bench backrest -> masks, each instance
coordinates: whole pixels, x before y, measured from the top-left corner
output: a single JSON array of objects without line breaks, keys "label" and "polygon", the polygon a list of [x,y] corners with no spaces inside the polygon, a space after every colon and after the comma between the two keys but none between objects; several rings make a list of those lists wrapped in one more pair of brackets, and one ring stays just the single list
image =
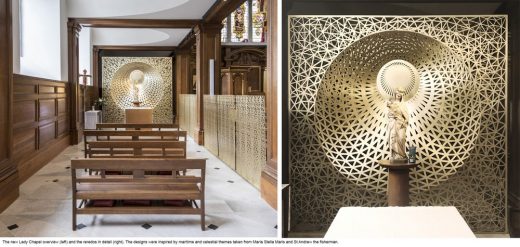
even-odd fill
[{"label": "bench backrest", "polygon": [[114,130],[121,129],[140,129],[145,128],[160,129],[158,130],[165,129],[179,129],[179,125],[177,124],[136,124],[116,123],[99,123],[95,125],[98,130],[103,129],[116,129]]},{"label": "bench backrest", "polygon": [[139,140],[137,141],[93,141],[89,142],[85,150],[86,156],[90,158],[169,158],[186,159],[186,141],[163,141],[159,140],[155,141],[145,141]]},{"label": "bench backrest", "polygon": [[[92,184],[101,183],[105,184],[109,183],[116,184],[127,185],[129,190],[131,189],[133,184],[164,186],[174,189],[176,184],[200,184],[200,193],[204,194],[205,181],[206,159],[110,159],[99,159],[75,159],[71,160],[72,183],[74,189],[79,184]],[[177,171],[186,170],[200,170],[200,176],[194,173],[196,175],[181,175],[177,172],[172,172],[172,175],[145,175],[145,171],[150,172],[157,171]],[[131,172],[132,175],[105,175],[105,171],[112,171],[115,170],[126,172]],[[97,175],[77,175],[86,169],[100,171]]]},{"label": "bench backrest", "polygon": [[88,137],[96,137],[95,140],[100,140],[100,137],[104,137],[103,140],[120,140],[124,139],[131,140],[160,140],[179,141],[181,140],[186,141],[187,131],[169,130],[165,131],[149,130],[84,130],[84,141],[86,142],[90,141]]}]

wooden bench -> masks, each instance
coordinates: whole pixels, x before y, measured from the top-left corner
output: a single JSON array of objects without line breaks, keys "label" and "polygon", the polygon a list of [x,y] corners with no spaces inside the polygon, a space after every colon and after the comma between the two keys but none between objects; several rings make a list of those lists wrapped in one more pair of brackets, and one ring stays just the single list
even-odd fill
[{"label": "wooden bench", "polygon": [[116,130],[121,129],[133,129],[137,130],[142,129],[156,129],[160,130],[165,129],[174,129],[179,130],[179,125],[177,124],[136,124],[116,123],[99,123],[95,125],[98,130],[105,129],[112,129]]},{"label": "wooden bench", "polygon": [[85,148],[85,156],[89,158],[169,158],[186,159],[186,141],[165,141],[161,140],[153,141],[148,141],[138,140],[136,141],[90,141]]},{"label": "wooden bench", "polygon": [[[76,230],[78,214],[190,214],[201,215],[201,229],[205,231],[205,179],[206,161],[202,159],[80,159],[71,161],[73,216],[72,226],[74,231]],[[89,202],[95,200],[154,200],[151,206],[133,206],[123,205],[120,201],[111,207],[92,207]],[[180,170],[191,169],[200,170],[200,176],[190,175],[191,176],[179,175],[175,172],[171,175],[145,175],[144,171]],[[97,175],[78,175],[85,169],[104,170],[121,170],[131,172],[133,175],[105,175],[104,171]],[[189,203],[180,206],[165,206],[165,200],[184,200]],[[78,206],[77,200],[81,200]]]},{"label": "wooden bench", "polygon": [[187,132],[178,130],[168,131],[132,130],[83,130],[84,137],[84,141],[85,159],[87,156],[87,150],[89,150],[89,144],[94,136],[96,141],[133,141],[137,140],[144,141],[186,141]]}]

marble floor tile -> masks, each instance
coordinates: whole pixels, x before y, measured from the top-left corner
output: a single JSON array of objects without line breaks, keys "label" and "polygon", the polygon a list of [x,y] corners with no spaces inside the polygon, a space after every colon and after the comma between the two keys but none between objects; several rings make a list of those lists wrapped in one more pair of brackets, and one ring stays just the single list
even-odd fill
[{"label": "marble floor tile", "polygon": [[[207,158],[206,185],[206,225],[213,224],[218,226],[217,230],[207,229],[201,232],[199,216],[187,215],[78,215],[78,223],[87,226],[76,231],[72,231],[72,211],[70,169],[70,159],[83,157],[83,144],[75,146],[70,146],[24,183],[20,187],[20,197],[7,209],[0,216],[0,237],[149,237],[276,237],[277,231],[274,227],[277,220],[277,213],[260,196],[260,192],[202,146],[198,146],[189,138],[188,143],[188,158]],[[8,230],[7,225],[18,224],[18,229]],[[141,226],[146,223],[150,224],[152,228],[146,229]],[[196,174],[190,170],[187,174]]]}]

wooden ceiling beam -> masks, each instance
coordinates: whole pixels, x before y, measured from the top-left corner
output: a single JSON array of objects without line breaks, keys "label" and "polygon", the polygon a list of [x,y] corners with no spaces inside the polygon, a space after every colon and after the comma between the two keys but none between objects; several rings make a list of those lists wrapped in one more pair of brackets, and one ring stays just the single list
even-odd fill
[{"label": "wooden ceiling beam", "polygon": [[171,20],[163,19],[115,19],[93,18],[70,18],[69,22],[77,23],[84,27],[103,28],[192,28],[197,25],[201,22],[201,20],[181,19],[176,20],[176,19]]},{"label": "wooden ceiling beam", "polygon": [[234,11],[246,1],[247,0],[218,0],[206,13],[203,17],[203,21],[206,23],[221,23],[223,19],[224,19],[230,14]]}]

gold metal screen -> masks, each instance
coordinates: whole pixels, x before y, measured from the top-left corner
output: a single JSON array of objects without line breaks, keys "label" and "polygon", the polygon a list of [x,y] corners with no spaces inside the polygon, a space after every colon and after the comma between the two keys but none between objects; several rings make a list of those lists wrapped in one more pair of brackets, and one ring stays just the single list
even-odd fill
[{"label": "gold metal screen", "polygon": [[397,59],[402,59],[414,65],[420,73],[420,83],[417,93],[407,101],[411,119],[407,133],[407,146],[417,146],[420,167],[411,173],[411,205],[455,205],[473,230],[479,232],[506,232],[506,206],[507,34],[507,16],[444,16],[402,17],[324,16],[289,16],[289,111],[290,120],[289,157],[293,223],[328,226],[341,206],[385,206],[386,172],[374,163],[389,156],[386,138],[386,104],[377,90],[376,79],[378,71],[385,63]]},{"label": "gold metal screen", "polygon": [[103,107],[103,122],[121,123],[125,121],[125,109],[133,106],[132,101],[134,101],[132,87],[129,77],[130,73],[135,70],[141,70],[145,75],[145,79],[143,83],[139,98],[143,107],[149,107],[153,108],[153,119],[154,123],[172,123],[173,119],[173,114],[172,107],[176,107],[172,104],[173,77],[172,66],[172,58],[166,57],[103,57],[102,62],[102,95],[107,101],[107,105]]},{"label": "gold metal screen", "polygon": [[266,163],[266,131],[265,100],[265,96],[242,96],[224,95],[212,96],[206,95],[204,99],[204,106],[205,146],[231,168],[254,186],[260,189],[260,181],[261,173]]},{"label": "gold metal screen", "polygon": [[238,173],[256,187],[260,189],[260,175],[266,163],[266,125],[264,96],[236,96],[237,119],[236,128],[236,169]]},{"label": "gold metal screen", "polygon": [[218,147],[218,117],[217,96],[208,95],[204,95],[204,146],[212,153],[218,157],[219,152]]},{"label": "gold metal screen", "polygon": [[225,162],[228,166],[234,170],[236,169],[236,163],[235,148],[236,150],[235,133],[236,129],[235,127],[236,115],[235,96],[229,95],[219,95],[218,98],[218,138],[219,156],[221,160]]},{"label": "gold metal screen", "polygon": [[179,120],[179,126],[182,130],[186,130],[191,137],[194,138],[195,133],[196,121],[197,121],[196,116],[196,94],[180,94],[178,98],[179,110],[178,114]]}]

